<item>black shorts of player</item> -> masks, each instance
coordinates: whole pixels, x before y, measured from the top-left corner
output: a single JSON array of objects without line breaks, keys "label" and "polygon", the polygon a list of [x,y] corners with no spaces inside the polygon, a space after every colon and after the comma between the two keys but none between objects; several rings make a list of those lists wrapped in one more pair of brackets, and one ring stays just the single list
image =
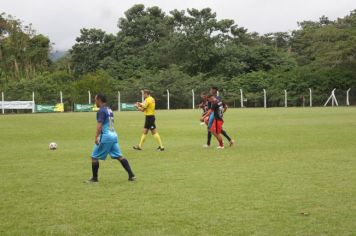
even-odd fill
[{"label": "black shorts of player", "polygon": [[151,130],[156,129],[155,120],[155,116],[153,115],[149,115],[145,117],[145,121],[144,128],[147,129]]}]

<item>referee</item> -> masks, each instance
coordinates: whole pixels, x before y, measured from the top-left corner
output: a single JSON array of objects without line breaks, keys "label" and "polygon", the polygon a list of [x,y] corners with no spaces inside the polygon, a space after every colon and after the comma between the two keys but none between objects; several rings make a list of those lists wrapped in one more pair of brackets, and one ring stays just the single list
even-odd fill
[{"label": "referee", "polygon": [[144,97],[145,99],[143,103],[141,103],[137,102],[136,105],[137,109],[145,114],[145,122],[143,131],[139,145],[133,147],[134,150],[142,150],[144,142],[147,136],[149,130],[151,130],[151,132],[154,137],[159,145],[157,149],[159,151],[164,151],[164,147],[161,140],[160,136],[157,131],[157,129],[155,123],[155,102],[154,98],[149,94],[151,94],[149,90],[145,90],[143,91]]}]

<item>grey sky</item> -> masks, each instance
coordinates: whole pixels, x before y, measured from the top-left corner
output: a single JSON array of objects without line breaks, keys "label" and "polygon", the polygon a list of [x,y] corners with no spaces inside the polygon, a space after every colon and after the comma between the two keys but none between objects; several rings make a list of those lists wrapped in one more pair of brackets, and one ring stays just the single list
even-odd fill
[{"label": "grey sky", "polygon": [[356,9],[356,0],[339,0],[335,1],[323,0],[213,0],[165,0],[143,0],[139,1],[129,0],[31,0],[0,0],[0,12],[4,12],[13,15],[22,20],[27,24],[32,23],[34,28],[39,32],[49,37],[51,41],[55,43],[54,48],[59,50],[68,49],[74,44],[76,38],[79,34],[80,28],[100,28],[110,33],[114,33],[118,32],[117,25],[118,18],[123,16],[125,11],[135,4],[142,3],[146,6],[158,6],[167,12],[174,9],[201,8],[208,7],[212,8],[217,14],[218,19],[233,19],[235,23],[248,29],[250,32],[255,31],[261,33],[280,31],[289,31],[297,28],[297,22],[304,20],[317,20],[320,16],[325,15],[333,20],[338,17],[342,17],[348,14],[351,10]]}]

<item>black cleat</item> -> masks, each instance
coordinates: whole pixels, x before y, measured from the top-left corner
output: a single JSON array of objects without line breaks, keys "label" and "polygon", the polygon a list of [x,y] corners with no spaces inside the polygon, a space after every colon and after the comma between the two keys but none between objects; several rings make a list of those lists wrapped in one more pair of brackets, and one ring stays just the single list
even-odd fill
[{"label": "black cleat", "polygon": [[136,180],[136,176],[130,176],[128,179],[128,181],[135,181]]},{"label": "black cleat", "polygon": [[157,149],[157,151],[164,151],[166,149],[163,147],[159,146]]},{"label": "black cleat", "polygon": [[235,141],[233,140],[232,139],[229,143],[230,148],[231,147],[235,145]]},{"label": "black cleat", "polygon": [[84,182],[87,183],[97,183],[98,181],[98,179],[92,178]]},{"label": "black cleat", "polygon": [[136,150],[141,151],[142,149],[138,146],[133,146],[133,149]]}]

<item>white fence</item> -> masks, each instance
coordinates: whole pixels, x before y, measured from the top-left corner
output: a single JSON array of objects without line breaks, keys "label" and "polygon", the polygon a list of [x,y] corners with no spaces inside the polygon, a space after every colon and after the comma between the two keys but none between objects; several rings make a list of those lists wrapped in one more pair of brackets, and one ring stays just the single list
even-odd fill
[{"label": "white fence", "polygon": [[[14,109],[27,109],[32,110],[33,113],[36,112],[35,95],[33,91],[32,97],[32,101],[6,101],[4,98],[4,94],[2,91],[2,98],[0,102],[0,109],[2,110],[2,114],[4,114],[5,110]],[[330,95],[324,105],[326,107],[329,103],[333,106],[339,106],[339,103],[336,97],[335,93],[336,89],[333,89]],[[244,91],[240,88],[240,107],[242,108],[246,107],[244,103],[248,100],[244,96]],[[263,89],[263,104],[264,108],[267,108],[268,92],[266,89]],[[166,103],[167,103],[166,109],[169,110],[171,106],[170,105],[171,94],[168,88],[167,91],[167,99]],[[288,91],[284,89],[284,107],[288,107]],[[350,95],[351,87],[346,92],[346,106],[350,106]],[[191,90],[192,102],[192,109],[195,109],[196,104],[195,103],[195,93],[194,89]],[[312,107],[313,105],[312,89],[309,87],[309,106]],[[119,90],[117,100],[118,109],[120,112],[121,104],[121,94]],[[88,103],[91,104],[92,100],[90,91],[88,91]],[[63,104],[63,95],[61,90],[60,93],[60,103]],[[141,101],[144,101],[143,91],[141,91]],[[304,97],[303,98],[303,107],[305,102]]]},{"label": "white fence", "polygon": [[[335,93],[336,89],[332,90],[331,95],[324,105],[324,106],[328,106],[327,105],[330,100],[332,101],[331,105],[334,106],[338,106],[339,105],[336,98]],[[246,102],[247,100],[244,96],[243,91],[244,90],[240,89],[240,107],[242,108],[246,107],[244,104],[245,100]],[[264,108],[267,108],[268,92],[266,89],[263,89],[263,102]],[[168,111],[170,108],[171,94],[169,90],[169,89],[166,90],[167,94],[167,102],[166,100],[167,106],[166,105]],[[288,91],[284,89],[284,107],[288,107]],[[310,87],[309,89],[309,106],[312,107],[313,105],[312,89]],[[350,107],[349,97],[349,93],[351,89],[350,87],[346,92],[346,105]],[[192,91],[192,109],[195,109],[195,92],[193,88]],[[118,95],[118,105],[120,111],[121,98],[121,94],[119,90]],[[143,92],[144,91],[141,91],[142,95],[142,99],[141,97],[142,102],[144,101]],[[305,102],[303,97],[303,107]]]}]

